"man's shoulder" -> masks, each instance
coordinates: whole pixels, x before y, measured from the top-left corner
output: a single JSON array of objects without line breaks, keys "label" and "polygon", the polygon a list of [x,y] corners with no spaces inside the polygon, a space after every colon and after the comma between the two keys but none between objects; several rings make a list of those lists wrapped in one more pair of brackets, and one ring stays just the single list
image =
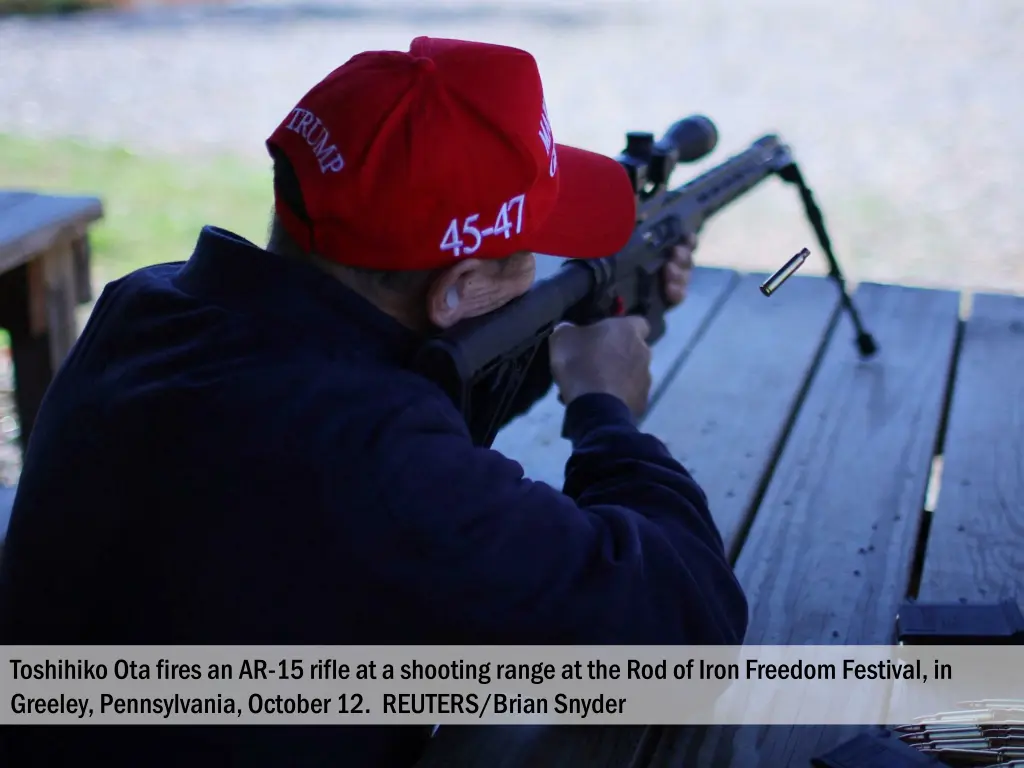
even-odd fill
[{"label": "man's shoulder", "polygon": [[172,290],[174,278],[187,262],[183,260],[155,263],[136,268],[106,283],[100,296],[110,296],[114,295],[125,296],[141,290],[156,291],[163,290],[167,291]]},{"label": "man's shoulder", "polygon": [[294,448],[302,443],[321,444],[333,440],[348,444],[415,430],[463,431],[461,416],[442,390],[429,380],[405,368],[353,330],[352,343],[345,343],[346,334],[317,334],[308,326],[270,322],[270,316],[241,312],[178,290],[176,280],[183,262],[152,265],[129,274],[108,285],[83,336],[74,361],[64,370],[62,391],[77,401],[84,397],[126,426],[143,422],[173,431],[187,423],[202,424],[230,442],[232,434],[252,434],[244,425],[258,421],[268,439],[272,433]]}]

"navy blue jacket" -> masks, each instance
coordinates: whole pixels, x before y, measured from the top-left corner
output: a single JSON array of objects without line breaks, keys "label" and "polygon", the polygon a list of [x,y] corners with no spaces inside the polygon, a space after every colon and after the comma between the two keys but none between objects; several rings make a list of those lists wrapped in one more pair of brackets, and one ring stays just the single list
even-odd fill
[{"label": "navy blue jacket", "polygon": [[[585,395],[568,406],[563,430],[574,446],[563,492],[525,478],[520,465],[494,451],[474,447],[457,410],[433,383],[405,369],[417,337],[328,275],[304,263],[276,256],[222,230],[206,227],[189,262],[148,267],[107,285],[74,349],[46,395],[28,448],[0,575],[0,643],[127,644],[716,644],[741,642],[748,613],[700,487],[657,439],[637,431],[623,402],[609,395]],[[72,728],[54,732],[8,731],[14,765],[77,765],[88,755],[107,765],[407,766],[429,732],[416,728],[274,728]]]}]

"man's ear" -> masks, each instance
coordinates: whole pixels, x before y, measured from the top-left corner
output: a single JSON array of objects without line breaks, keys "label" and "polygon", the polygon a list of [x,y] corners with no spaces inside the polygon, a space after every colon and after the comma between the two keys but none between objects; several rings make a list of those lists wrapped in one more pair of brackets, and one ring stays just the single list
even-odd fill
[{"label": "man's ear", "polygon": [[437,327],[446,329],[462,320],[482,315],[494,311],[527,291],[532,284],[535,276],[535,259],[533,253],[519,252],[503,260],[469,260],[461,261],[445,270],[437,277],[427,293],[427,312],[430,322]]},{"label": "man's ear", "polygon": [[430,321],[439,328],[446,329],[463,319],[472,315],[479,302],[479,288],[483,284],[490,282],[488,275],[482,274],[486,271],[484,261],[473,259],[459,262],[443,271],[435,280],[427,292],[427,310]]}]

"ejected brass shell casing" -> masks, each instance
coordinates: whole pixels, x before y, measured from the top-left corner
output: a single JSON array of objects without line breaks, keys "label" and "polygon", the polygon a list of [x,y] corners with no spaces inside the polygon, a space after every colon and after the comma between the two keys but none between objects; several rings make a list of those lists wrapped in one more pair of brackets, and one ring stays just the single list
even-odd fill
[{"label": "ejected brass shell casing", "polygon": [[760,287],[760,289],[764,296],[769,297],[790,277],[800,268],[810,254],[809,249],[805,248],[790,259],[787,263],[765,281]]}]

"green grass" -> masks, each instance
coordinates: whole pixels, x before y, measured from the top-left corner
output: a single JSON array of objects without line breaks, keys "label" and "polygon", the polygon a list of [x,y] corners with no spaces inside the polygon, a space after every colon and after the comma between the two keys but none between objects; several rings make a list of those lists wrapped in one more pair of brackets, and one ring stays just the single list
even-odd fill
[{"label": "green grass", "polygon": [[202,225],[209,224],[223,227],[262,244],[265,238],[272,201],[270,164],[249,163],[235,158],[173,158],[136,155],[119,148],[99,147],[68,140],[31,140],[0,133],[0,189],[18,188],[33,191],[93,195],[103,200],[106,217],[91,230],[94,281],[100,285],[145,265],[188,259]]},{"label": "green grass", "polygon": [[21,14],[32,15],[67,14],[109,7],[110,3],[103,0],[0,0],[0,16]]}]

